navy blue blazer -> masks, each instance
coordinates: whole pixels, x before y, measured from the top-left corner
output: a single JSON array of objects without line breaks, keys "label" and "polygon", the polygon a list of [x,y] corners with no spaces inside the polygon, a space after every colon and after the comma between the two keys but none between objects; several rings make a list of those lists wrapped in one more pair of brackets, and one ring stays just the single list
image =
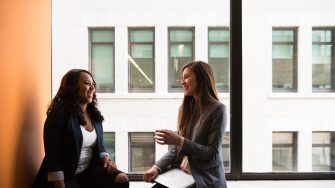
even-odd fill
[{"label": "navy blue blazer", "polygon": [[[44,142],[45,156],[34,183],[32,187],[49,187],[53,184],[47,180],[47,172],[63,172],[65,180],[67,180],[74,176],[77,168],[80,156],[83,139],[78,118],[73,114],[67,111],[62,105],[58,105],[49,112],[44,125]],[[101,122],[93,121],[92,122],[97,135],[97,141],[93,151],[93,157],[91,162],[101,163],[101,157],[103,154],[107,154],[103,143],[103,130]]]}]

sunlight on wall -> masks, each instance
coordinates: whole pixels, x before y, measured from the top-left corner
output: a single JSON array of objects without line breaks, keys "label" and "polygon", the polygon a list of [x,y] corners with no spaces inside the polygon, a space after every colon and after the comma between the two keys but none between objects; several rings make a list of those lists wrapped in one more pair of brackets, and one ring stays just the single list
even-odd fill
[{"label": "sunlight on wall", "polygon": [[45,118],[46,109],[51,97],[51,0],[35,0],[31,1],[19,0],[0,0],[0,86],[1,90],[0,99],[0,124],[1,128],[0,135],[0,187],[5,188],[12,188],[28,187],[34,178],[43,156],[42,129]]}]

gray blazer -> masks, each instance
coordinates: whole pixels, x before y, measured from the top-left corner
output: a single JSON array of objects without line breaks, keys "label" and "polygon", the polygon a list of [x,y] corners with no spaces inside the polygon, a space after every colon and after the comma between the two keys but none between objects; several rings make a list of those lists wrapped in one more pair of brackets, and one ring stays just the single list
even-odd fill
[{"label": "gray blazer", "polygon": [[189,165],[197,188],[227,188],[223,164],[222,161],[222,142],[226,125],[226,110],[225,105],[218,103],[212,103],[206,107],[198,121],[192,124],[190,134],[185,137],[183,147],[178,151],[178,146],[170,146],[169,150],[160,160],[156,162],[156,165],[160,167],[163,173],[171,168],[179,167],[184,155],[188,156],[189,160]]}]

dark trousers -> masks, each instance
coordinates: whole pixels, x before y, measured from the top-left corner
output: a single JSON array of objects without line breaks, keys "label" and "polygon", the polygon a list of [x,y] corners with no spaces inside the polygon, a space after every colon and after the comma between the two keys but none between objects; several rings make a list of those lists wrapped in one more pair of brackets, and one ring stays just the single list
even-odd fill
[{"label": "dark trousers", "polygon": [[76,175],[70,179],[65,182],[66,184],[66,188],[112,188],[110,187],[117,188],[129,188],[129,182],[125,183],[115,183],[114,181],[117,175],[121,173],[123,173],[122,172],[118,170],[111,174],[106,174],[106,170],[103,166],[95,164],[91,164],[87,169],[81,173]]}]

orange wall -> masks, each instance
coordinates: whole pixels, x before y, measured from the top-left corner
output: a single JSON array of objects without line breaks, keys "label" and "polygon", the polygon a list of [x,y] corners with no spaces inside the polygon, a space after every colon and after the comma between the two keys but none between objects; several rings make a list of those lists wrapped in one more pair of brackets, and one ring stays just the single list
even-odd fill
[{"label": "orange wall", "polygon": [[47,106],[51,98],[51,0],[0,0],[0,128],[0,188],[13,188],[28,187],[32,181],[41,162],[43,155],[42,130]]}]

